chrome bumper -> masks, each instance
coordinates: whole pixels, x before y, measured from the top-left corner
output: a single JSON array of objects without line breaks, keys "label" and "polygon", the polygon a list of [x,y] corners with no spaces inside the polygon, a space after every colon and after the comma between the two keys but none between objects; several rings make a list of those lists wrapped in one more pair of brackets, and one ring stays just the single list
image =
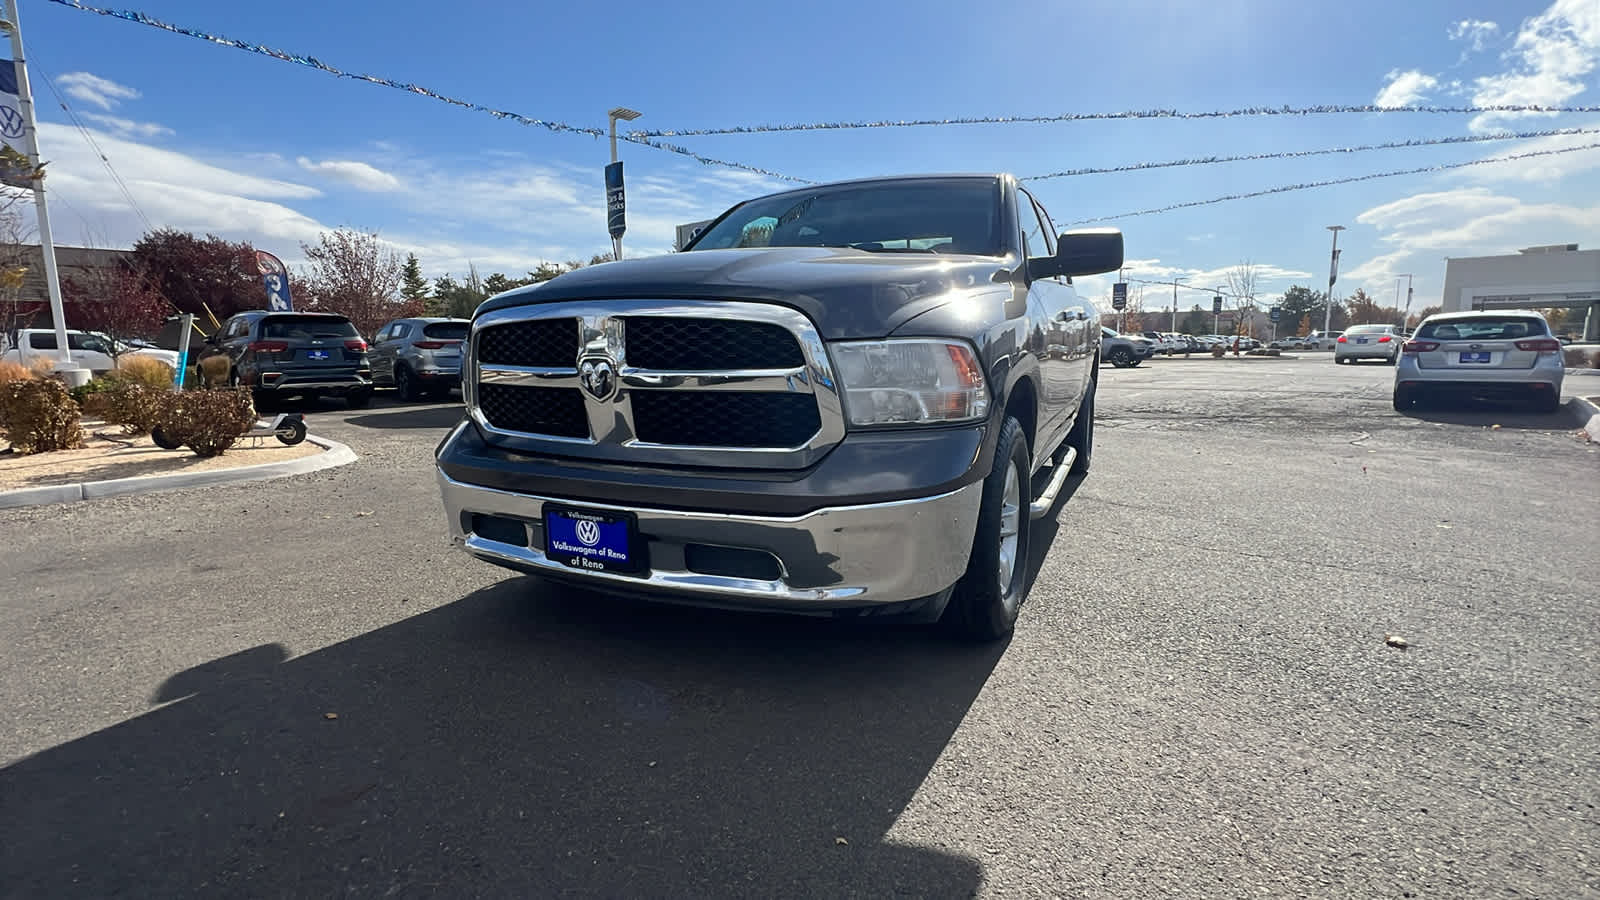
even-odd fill
[{"label": "chrome bumper", "polygon": [[[438,471],[452,542],[476,558],[512,569],[580,581],[603,589],[659,595],[663,599],[722,606],[813,611],[881,606],[926,598],[955,583],[964,573],[973,542],[982,490],[981,481],[937,496],[885,503],[827,508],[792,518],[656,509],[634,509],[569,499],[519,494],[457,482]],[[543,553],[543,507],[546,502],[635,513],[652,569],[638,576],[573,569]],[[767,580],[691,571],[684,548],[690,544],[767,552],[778,561],[779,578]],[[488,538],[470,530],[474,514],[517,520],[527,528],[527,547]]]}]

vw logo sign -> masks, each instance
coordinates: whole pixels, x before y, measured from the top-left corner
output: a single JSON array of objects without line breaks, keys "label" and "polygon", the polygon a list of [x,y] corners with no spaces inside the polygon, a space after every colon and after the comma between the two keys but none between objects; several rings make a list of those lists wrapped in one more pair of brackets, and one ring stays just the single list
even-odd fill
[{"label": "vw logo sign", "polygon": [[586,546],[593,547],[599,543],[601,536],[599,524],[591,521],[581,520],[576,523],[575,530],[576,536],[580,542]]},{"label": "vw logo sign", "polygon": [[598,401],[607,401],[615,395],[617,388],[616,372],[612,361],[606,358],[592,358],[581,361],[579,369],[580,379],[583,388]]},{"label": "vw logo sign", "polygon": [[18,139],[23,137],[25,132],[25,123],[19,111],[10,105],[0,106],[0,135],[7,139]]}]

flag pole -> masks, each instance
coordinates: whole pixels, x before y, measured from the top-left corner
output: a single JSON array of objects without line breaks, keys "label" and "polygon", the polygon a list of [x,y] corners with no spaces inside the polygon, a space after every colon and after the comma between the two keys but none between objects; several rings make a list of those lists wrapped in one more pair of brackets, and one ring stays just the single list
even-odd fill
[{"label": "flag pole", "polygon": [[[40,245],[57,346],[58,360],[55,371],[70,388],[87,383],[91,372],[74,364],[71,357],[56,259],[42,177],[30,178],[35,198]],[[4,0],[5,19],[0,26],[10,37],[17,90],[18,104],[23,126],[22,147],[36,175],[40,165],[36,123],[25,61],[16,0]]]}]

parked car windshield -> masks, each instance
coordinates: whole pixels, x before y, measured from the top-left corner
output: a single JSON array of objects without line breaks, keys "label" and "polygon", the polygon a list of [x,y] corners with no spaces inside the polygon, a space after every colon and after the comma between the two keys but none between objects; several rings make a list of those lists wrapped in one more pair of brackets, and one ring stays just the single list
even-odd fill
[{"label": "parked car windshield", "polygon": [[1530,336],[1544,336],[1549,333],[1543,320],[1522,316],[1490,316],[1450,319],[1424,323],[1417,331],[1415,337],[1421,339],[1452,340],[1481,340],[1518,339]]},{"label": "parked car windshield", "polygon": [[359,337],[357,330],[348,319],[319,316],[271,316],[262,321],[262,337],[276,339],[351,338]]},{"label": "parked car windshield", "polygon": [[843,186],[824,190],[792,192],[745,202],[701,234],[686,250],[768,247],[846,247],[877,252],[1002,254],[1000,231],[1000,182],[996,179],[966,179],[962,180],[900,181]]},{"label": "parked car windshield", "polygon": [[443,340],[465,340],[469,329],[469,324],[464,322],[460,323],[450,322],[441,322],[437,323],[430,323],[424,326],[423,335],[429,338]]}]

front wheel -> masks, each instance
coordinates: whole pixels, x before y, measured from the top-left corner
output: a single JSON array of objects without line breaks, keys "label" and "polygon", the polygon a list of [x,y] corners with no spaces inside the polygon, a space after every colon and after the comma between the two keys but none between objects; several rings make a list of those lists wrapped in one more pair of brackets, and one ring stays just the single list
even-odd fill
[{"label": "front wheel", "polygon": [[275,431],[276,438],[282,443],[289,446],[296,445],[304,441],[307,435],[307,428],[303,420],[297,417],[283,419]]},{"label": "front wheel", "polygon": [[1031,530],[1029,515],[1031,463],[1026,434],[1016,419],[1008,416],[1000,432],[990,473],[983,483],[981,507],[967,570],[955,586],[942,621],[961,637],[981,641],[997,640],[1012,632],[1029,585],[1028,570]]},{"label": "front wheel", "polygon": [[1136,364],[1136,362],[1131,351],[1125,348],[1117,348],[1112,350],[1108,359],[1114,367],[1123,368],[1130,367]]}]

